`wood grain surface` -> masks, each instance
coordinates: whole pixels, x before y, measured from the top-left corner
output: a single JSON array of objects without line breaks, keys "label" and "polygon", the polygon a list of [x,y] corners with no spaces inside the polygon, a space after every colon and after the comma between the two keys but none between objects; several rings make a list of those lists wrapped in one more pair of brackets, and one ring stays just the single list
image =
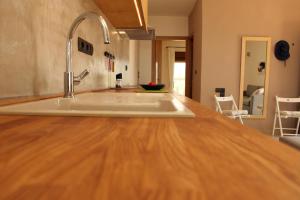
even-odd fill
[{"label": "wood grain surface", "polygon": [[224,117],[205,107],[182,96],[181,101],[198,115],[195,119],[173,118],[111,118],[67,117],[11,116],[0,116],[0,199],[17,200],[59,200],[63,199],[78,200],[170,200],[227,199],[300,200],[300,156],[299,152],[256,131]]},{"label": "wood grain surface", "polygon": [[[105,15],[111,23],[116,29],[125,29],[142,28],[146,30],[148,23],[147,25],[148,19],[148,7],[147,0],[113,0],[115,1],[107,0],[93,0],[96,4]],[[135,1],[137,4],[142,24],[140,24],[140,23],[136,6],[135,5]]]}]

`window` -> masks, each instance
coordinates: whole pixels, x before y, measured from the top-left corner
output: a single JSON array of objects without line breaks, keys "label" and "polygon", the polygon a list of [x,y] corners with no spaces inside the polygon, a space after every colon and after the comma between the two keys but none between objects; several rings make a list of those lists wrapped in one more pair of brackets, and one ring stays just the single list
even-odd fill
[{"label": "window", "polygon": [[186,63],[184,62],[175,62],[174,67],[174,84],[173,88],[174,92],[180,95],[185,95],[185,81],[186,67]]}]

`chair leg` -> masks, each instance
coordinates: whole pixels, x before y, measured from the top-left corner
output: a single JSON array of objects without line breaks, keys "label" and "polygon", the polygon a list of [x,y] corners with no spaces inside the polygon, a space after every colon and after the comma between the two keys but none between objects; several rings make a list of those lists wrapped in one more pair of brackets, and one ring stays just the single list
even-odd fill
[{"label": "chair leg", "polygon": [[296,135],[300,134],[299,133],[300,122],[300,118],[298,118],[298,121],[296,131]]},{"label": "chair leg", "polygon": [[272,134],[273,138],[275,135],[275,131],[277,120],[277,115],[275,114],[273,125],[273,129]]},{"label": "chair leg", "polygon": [[239,120],[242,125],[244,124],[241,116],[239,116]]},{"label": "chair leg", "polygon": [[282,124],[281,117],[282,116],[278,115],[279,124],[280,132],[281,136],[283,136],[283,129]]}]

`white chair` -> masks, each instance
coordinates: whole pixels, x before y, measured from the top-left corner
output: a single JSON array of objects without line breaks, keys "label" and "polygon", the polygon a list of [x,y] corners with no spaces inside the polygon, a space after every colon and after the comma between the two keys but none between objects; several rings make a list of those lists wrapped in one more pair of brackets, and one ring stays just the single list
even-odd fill
[{"label": "white chair", "polygon": [[[246,110],[239,110],[232,95],[225,97],[219,97],[215,95],[216,107],[216,111],[230,118],[235,119],[239,119],[240,123],[243,124],[243,122],[242,118],[244,118],[248,117],[248,111]],[[221,106],[221,103],[224,103],[227,102],[231,103],[231,110],[223,110]]]},{"label": "white chair", "polygon": [[[298,136],[300,121],[300,111],[289,111],[283,110],[285,111],[280,110],[280,103],[300,103],[300,98],[284,98],[276,96],[276,107],[274,120],[273,127],[273,132],[272,134],[274,137],[276,129],[277,130],[281,130],[280,131],[281,136],[289,136],[293,135],[294,136]],[[283,117],[285,119],[291,118],[295,118],[299,120],[298,121],[296,128],[283,128],[282,121]],[[284,130],[295,131],[295,133],[285,133],[283,132]],[[276,127],[277,123],[277,119],[278,119],[279,125],[279,127]]]}]

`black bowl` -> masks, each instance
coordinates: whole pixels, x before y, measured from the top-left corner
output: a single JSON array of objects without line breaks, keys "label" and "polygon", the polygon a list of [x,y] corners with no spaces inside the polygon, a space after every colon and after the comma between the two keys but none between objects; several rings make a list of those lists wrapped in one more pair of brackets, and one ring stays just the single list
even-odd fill
[{"label": "black bowl", "polygon": [[150,85],[145,84],[141,84],[141,88],[142,87],[146,90],[159,90],[163,89],[165,85],[164,84]]}]

